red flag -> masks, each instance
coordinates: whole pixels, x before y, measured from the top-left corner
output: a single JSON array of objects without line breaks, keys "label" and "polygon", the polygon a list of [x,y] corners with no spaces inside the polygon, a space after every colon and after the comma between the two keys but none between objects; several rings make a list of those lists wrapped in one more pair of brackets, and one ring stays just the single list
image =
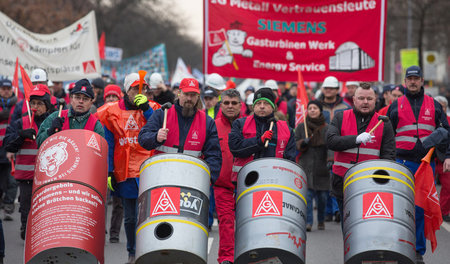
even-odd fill
[{"label": "red flag", "polygon": [[437,242],[435,234],[436,230],[439,230],[441,225],[443,221],[438,197],[435,185],[434,184],[434,179],[432,167],[430,165],[430,160],[432,155],[435,148],[434,147],[429,150],[426,156],[422,160],[422,162],[415,174],[415,204],[420,207],[424,209],[425,223],[424,231],[427,239],[430,240],[432,248],[432,252],[434,252],[437,246]]},{"label": "red flag", "polygon": [[32,88],[32,83],[29,77],[23,67],[19,63],[22,79],[23,87],[24,89],[25,99],[29,101],[31,88]]},{"label": "red flag", "polygon": [[19,64],[18,57],[16,57],[16,62],[14,75],[12,83],[13,89],[15,94],[19,100],[23,100],[24,98],[24,94],[20,91],[19,87],[18,72],[18,68]]},{"label": "red flag", "polygon": [[346,95],[346,94],[348,90],[346,84],[346,82],[343,82],[342,91],[341,89],[340,96],[343,97]]},{"label": "red flag", "polygon": [[98,44],[100,59],[105,59],[105,34],[103,31],[99,40]]},{"label": "red flag", "polygon": [[113,67],[111,72],[111,76],[112,78],[117,79],[117,76],[116,69],[117,68]]},{"label": "red flag", "polygon": [[299,123],[304,122],[304,119],[306,115],[306,111],[308,102],[308,98],[304,84],[304,80],[301,72],[299,68],[298,71],[298,80],[297,91],[296,110],[295,127],[297,127]]}]

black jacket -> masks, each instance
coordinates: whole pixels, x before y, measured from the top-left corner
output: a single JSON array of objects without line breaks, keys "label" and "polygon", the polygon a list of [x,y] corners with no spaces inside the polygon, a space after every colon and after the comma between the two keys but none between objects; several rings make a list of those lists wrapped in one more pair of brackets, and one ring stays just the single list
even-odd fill
[{"label": "black jacket", "polygon": [[[273,138],[269,141],[269,145],[266,149],[261,141],[261,137],[265,131],[269,130],[270,123],[266,121],[273,117],[273,114],[267,117],[262,117],[254,116],[256,127],[256,137],[245,139],[242,133],[246,117],[238,119],[233,122],[231,131],[229,134],[229,148],[234,157],[239,157],[243,158],[248,157],[254,154],[254,159],[265,157],[275,157],[277,137],[277,127],[273,125]],[[295,141],[293,132],[291,128],[289,128],[290,132],[290,137],[284,153],[284,158],[295,162],[296,152]]]},{"label": "black jacket", "polygon": [[[19,136],[18,132],[23,129],[27,129],[30,127],[24,128],[23,127],[22,117],[21,119],[16,120],[7,128],[5,137],[4,141],[4,145],[7,152],[17,153],[22,147],[23,142],[24,143],[25,139]],[[37,127],[39,128],[43,121],[49,116],[49,115],[48,111],[40,116],[34,118],[34,121]]]},{"label": "black jacket", "polygon": [[[398,159],[406,160],[415,162],[420,163],[422,158],[427,154],[427,150],[422,146],[422,143],[419,139],[416,144],[412,150],[397,149],[396,155]],[[423,103],[424,97],[424,88],[422,87],[420,92],[416,94],[411,94],[407,89],[405,95],[409,102],[416,119],[417,121],[420,111],[421,107]],[[446,129],[450,136],[450,127],[448,123],[446,113],[444,112],[440,103],[434,100],[436,128],[442,127]],[[390,106],[388,110],[387,115],[390,119],[394,132],[397,128],[398,122],[398,105],[399,103],[397,99]],[[450,158],[450,146],[447,144],[447,149],[443,150],[446,158]],[[400,104],[402,103],[400,100]]]}]

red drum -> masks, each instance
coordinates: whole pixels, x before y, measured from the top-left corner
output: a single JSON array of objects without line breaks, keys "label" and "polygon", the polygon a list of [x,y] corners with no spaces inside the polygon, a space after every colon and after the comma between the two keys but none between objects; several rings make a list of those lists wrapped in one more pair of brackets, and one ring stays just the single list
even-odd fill
[{"label": "red drum", "polygon": [[36,162],[31,209],[28,219],[25,246],[25,263],[104,263],[105,225],[105,203],[106,199],[108,166],[107,162],[108,146],[106,140],[96,133],[88,130],[71,129],[57,133],[48,138],[40,147]]}]

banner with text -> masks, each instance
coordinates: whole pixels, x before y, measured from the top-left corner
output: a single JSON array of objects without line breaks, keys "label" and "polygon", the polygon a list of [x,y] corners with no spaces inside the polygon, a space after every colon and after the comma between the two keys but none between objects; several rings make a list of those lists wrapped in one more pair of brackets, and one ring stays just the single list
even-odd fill
[{"label": "banner with text", "polygon": [[383,80],[383,67],[385,26],[386,22],[386,0],[334,0],[318,1],[314,0],[292,1],[274,0],[270,1],[258,0],[249,1],[237,0],[205,0],[204,27],[204,67],[207,74],[215,72],[228,77],[271,79],[282,81],[297,81],[297,69],[300,69],[306,81],[321,81],[330,74],[342,81],[356,80],[363,81],[372,81]]},{"label": "banner with text", "polygon": [[148,73],[145,79],[149,78],[152,73],[157,72],[161,74],[164,80],[168,80],[168,68],[165,44],[160,44],[138,55],[124,59],[120,61],[112,61],[102,60],[102,73],[107,74],[114,78],[120,82],[124,80],[125,76],[133,72],[137,72],[140,70],[144,70]]},{"label": "banner with text", "polygon": [[43,68],[48,74],[49,80],[62,81],[77,80],[83,78],[94,78],[100,76],[100,62],[98,48],[96,23],[94,10],[68,27],[51,34],[40,34],[34,33],[26,29],[12,20],[4,14],[0,12],[0,73],[9,76],[13,76],[15,67],[16,57],[29,75],[34,68]]}]

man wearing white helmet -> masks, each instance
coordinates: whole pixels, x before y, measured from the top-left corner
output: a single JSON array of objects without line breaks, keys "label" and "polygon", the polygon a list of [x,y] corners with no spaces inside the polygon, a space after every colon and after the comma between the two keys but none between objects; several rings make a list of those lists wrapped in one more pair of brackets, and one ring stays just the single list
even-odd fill
[{"label": "man wearing white helmet", "polygon": [[30,78],[33,85],[42,84],[47,85],[48,77],[47,79],[47,74],[44,70],[40,68],[37,68],[32,71]]},{"label": "man wearing white helmet", "polygon": [[[327,76],[324,80],[321,91],[322,92],[319,98],[319,100],[323,107],[323,115],[324,113],[326,123],[329,124],[332,119],[337,112],[341,112],[346,110],[351,109],[350,105],[344,102],[342,97],[339,96],[339,83],[336,77],[332,76]],[[335,217],[334,221],[339,222],[340,220],[340,215],[338,205],[336,199],[328,194],[327,201],[325,222],[326,221],[328,222],[333,220],[333,214]],[[331,164],[328,165],[331,166]]]},{"label": "man wearing white helmet", "polygon": [[347,89],[347,91],[344,96],[344,103],[345,101],[348,105],[353,106],[353,97],[357,88],[359,87],[359,82],[353,81],[349,81],[345,83],[345,85]]},{"label": "man wearing white helmet", "polygon": [[150,88],[153,92],[154,99],[153,100],[161,105],[167,102],[174,103],[175,95],[168,88],[164,83],[163,79],[160,73],[153,73],[152,75],[151,73],[149,84],[150,84]]}]

